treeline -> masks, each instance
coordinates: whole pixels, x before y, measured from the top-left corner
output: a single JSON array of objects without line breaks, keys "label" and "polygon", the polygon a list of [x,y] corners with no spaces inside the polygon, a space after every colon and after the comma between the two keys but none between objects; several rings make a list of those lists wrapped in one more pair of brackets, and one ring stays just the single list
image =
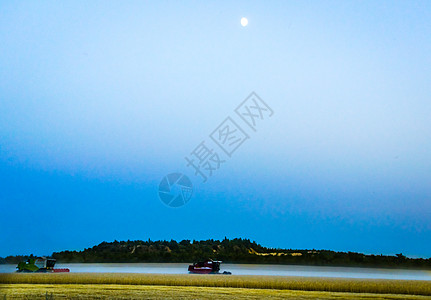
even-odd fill
[{"label": "treeline", "polygon": [[24,255],[10,256],[4,257],[6,258],[0,257],[0,264],[17,264],[21,261],[24,261],[30,258],[34,258],[38,257],[32,254],[30,255]]},{"label": "treeline", "polygon": [[[125,241],[103,242],[96,246],[79,251],[71,251],[53,252],[52,257],[63,263],[125,263],[148,262],[177,262],[190,263],[210,258],[228,263],[280,264],[324,266],[380,267],[399,268],[431,269],[431,259],[413,259],[400,254],[394,256],[382,255],[368,255],[351,252],[338,252],[327,250],[301,250],[268,248],[247,239],[225,239],[221,241],[212,239],[200,241],[185,240],[178,242],[173,240],[169,241]],[[0,263],[16,263],[26,258],[22,256],[11,256],[0,260]]]}]

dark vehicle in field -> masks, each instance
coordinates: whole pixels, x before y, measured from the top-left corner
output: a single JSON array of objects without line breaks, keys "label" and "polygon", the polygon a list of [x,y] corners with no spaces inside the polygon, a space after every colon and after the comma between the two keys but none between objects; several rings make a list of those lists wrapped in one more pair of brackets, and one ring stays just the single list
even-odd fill
[{"label": "dark vehicle in field", "polygon": [[223,261],[215,261],[211,259],[209,259],[204,261],[195,263],[191,265],[189,265],[188,270],[190,273],[201,274],[230,274],[232,273],[226,271],[222,273],[218,273],[220,272],[220,265]]},{"label": "dark vehicle in field", "polygon": [[31,258],[25,261],[21,262],[18,263],[17,268],[17,272],[32,273],[53,273],[66,272],[70,272],[70,270],[66,268],[55,269],[54,267],[56,262],[56,260],[52,258],[40,257],[36,258]]}]

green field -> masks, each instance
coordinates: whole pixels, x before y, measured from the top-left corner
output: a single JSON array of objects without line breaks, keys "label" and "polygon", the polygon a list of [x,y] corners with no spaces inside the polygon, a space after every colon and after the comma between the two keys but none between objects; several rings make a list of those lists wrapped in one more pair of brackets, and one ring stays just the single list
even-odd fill
[{"label": "green field", "polygon": [[237,276],[215,275],[179,275],[145,274],[103,273],[66,273],[64,274],[0,274],[0,300],[7,299],[44,299],[52,293],[54,299],[135,299],[139,298],[152,299],[168,298],[209,299],[225,299],[229,298],[246,299],[258,299],[262,298],[279,299],[285,298],[298,299],[431,299],[431,281],[348,279],[297,277],[267,276]]}]

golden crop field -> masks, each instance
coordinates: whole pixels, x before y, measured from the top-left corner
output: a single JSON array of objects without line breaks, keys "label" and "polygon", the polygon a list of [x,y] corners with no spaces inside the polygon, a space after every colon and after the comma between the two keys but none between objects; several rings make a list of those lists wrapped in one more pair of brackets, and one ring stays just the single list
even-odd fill
[{"label": "golden crop field", "polygon": [[205,299],[216,299],[220,300],[237,299],[288,299],[309,300],[313,299],[328,300],[338,300],[342,299],[353,300],[386,300],[390,299],[397,300],[405,299],[414,300],[422,300],[429,299],[429,296],[406,295],[375,294],[365,293],[351,293],[289,290],[234,288],[183,286],[167,286],[133,285],[87,284],[0,284],[0,300],[19,299],[94,299]]},{"label": "golden crop field", "polygon": [[338,278],[289,277],[281,276],[247,276],[211,275],[194,275],[188,274],[182,275],[160,274],[102,273],[74,273],[52,274],[0,274],[0,282],[4,289],[20,285],[87,285],[111,285],[133,286],[147,286],[192,287],[230,288],[243,289],[278,290],[313,291],[326,292],[392,294],[431,296],[431,282],[427,281],[405,280],[354,279]]}]

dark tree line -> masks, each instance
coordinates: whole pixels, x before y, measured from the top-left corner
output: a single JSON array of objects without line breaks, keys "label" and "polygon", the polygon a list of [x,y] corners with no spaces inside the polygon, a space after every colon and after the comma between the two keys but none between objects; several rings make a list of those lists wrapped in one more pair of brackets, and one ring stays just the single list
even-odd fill
[{"label": "dark tree line", "polygon": [[[169,241],[143,241],[139,240],[133,241],[125,241],[103,242],[91,248],[87,248],[81,251],[69,251],[53,252],[52,257],[63,263],[115,263],[154,262],[179,262],[190,263],[210,258],[228,263],[283,264],[302,265],[325,266],[383,267],[400,268],[431,269],[431,259],[409,258],[401,254],[393,256],[385,255],[368,255],[351,252],[338,252],[327,250],[301,250],[268,248],[247,239],[225,239],[221,241],[212,239],[199,241],[184,240],[179,242],[173,240]],[[11,256],[4,258],[0,258],[0,263],[17,263],[28,257],[22,256]]]}]

